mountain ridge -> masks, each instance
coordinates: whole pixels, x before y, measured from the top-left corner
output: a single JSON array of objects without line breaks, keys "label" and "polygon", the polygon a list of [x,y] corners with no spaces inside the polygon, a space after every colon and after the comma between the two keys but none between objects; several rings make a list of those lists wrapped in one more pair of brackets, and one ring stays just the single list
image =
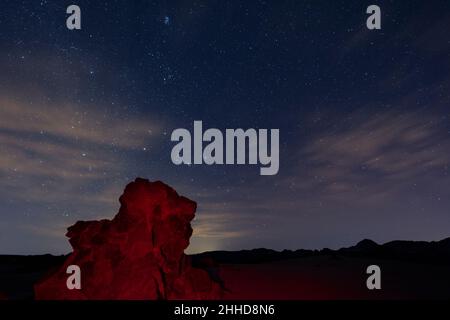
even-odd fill
[{"label": "mountain ridge", "polygon": [[[332,264],[339,261],[353,261],[357,265],[362,261],[369,261],[375,264],[390,261],[396,265],[403,265],[407,264],[413,266],[427,265],[430,269],[446,267],[450,265],[450,237],[437,241],[423,241],[395,240],[380,244],[368,239],[364,239],[352,246],[335,250],[327,248],[310,250],[304,249],[278,251],[273,249],[259,248],[235,251],[209,251],[187,256],[191,259],[193,268],[205,268],[212,270],[230,265],[239,268],[251,265],[265,267],[275,262],[290,261],[302,264],[310,259],[321,261],[328,261]],[[33,285],[47,274],[60,267],[66,259],[68,255],[57,255],[45,254],[43,255],[0,255],[0,297],[11,299],[33,299]]]}]

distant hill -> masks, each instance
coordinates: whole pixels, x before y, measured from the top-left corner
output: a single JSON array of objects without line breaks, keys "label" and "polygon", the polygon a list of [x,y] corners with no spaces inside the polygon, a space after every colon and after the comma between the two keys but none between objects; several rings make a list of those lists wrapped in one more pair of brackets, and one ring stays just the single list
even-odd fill
[{"label": "distant hill", "polygon": [[392,241],[381,245],[369,239],[365,239],[356,244],[355,246],[333,250],[326,248],[319,250],[288,250],[278,251],[262,248],[250,250],[232,251],[213,251],[192,255],[193,259],[199,263],[204,259],[209,258],[220,264],[251,264],[302,258],[306,257],[327,255],[334,256],[361,257],[371,257],[381,259],[390,259],[402,261],[412,261],[437,264],[450,264],[450,238],[443,239],[445,240],[428,242],[424,241]]},{"label": "distant hill", "polygon": [[[353,246],[336,250],[327,249],[315,250],[289,250],[277,251],[263,248],[237,251],[214,251],[191,255],[193,266],[207,268],[214,271],[222,270],[220,276],[225,276],[225,286],[229,285],[234,288],[235,293],[228,298],[267,298],[261,290],[257,292],[252,289],[255,283],[271,288],[284,281],[283,288],[289,285],[297,275],[304,277],[297,281],[309,281],[308,285],[312,288],[322,284],[317,274],[321,272],[320,277],[328,277],[329,287],[308,291],[316,292],[317,296],[305,295],[299,291],[288,296],[282,295],[277,298],[333,298],[333,291],[337,298],[352,298],[356,297],[371,298],[360,286],[361,280],[357,277],[365,277],[364,267],[368,263],[385,263],[388,267],[388,277],[393,281],[404,281],[421,275],[425,276],[421,286],[415,289],[417,293],[411,297],[417,298],[434,296],[450,298],[450,277],[450,273],[446,274],[450,264],[450,238],[439,241],[393,241],[383,244],[378,244],[371,240],[365,239]],[[45,254],[32,256],[0,255],[0,299],[34,299],[33,285],[46,274],[59,267],[67,257]],[[333,282],[343,281],[344,278],[356,288],[353,295],[333,288]],[[384,297],[404,297],[406,292],[411,293],[411,287],[404,292],[388,291]],[[275,278],[278,282],[270,283],[269,278]],[[251,283],[246,280],[254,276],[256,277]],[[319,295],[328,290],[330,295]],[[402,287],[404,282],[400,282],[397,287]],[[354,279],[355,269],[359,272]],[[259,277],[258,270],[263,270]],[[405,272],[405,267],[411,270]],[[288,293],[291,289],[282,291]],[[280,278],[285,274],[287,278]]]}]

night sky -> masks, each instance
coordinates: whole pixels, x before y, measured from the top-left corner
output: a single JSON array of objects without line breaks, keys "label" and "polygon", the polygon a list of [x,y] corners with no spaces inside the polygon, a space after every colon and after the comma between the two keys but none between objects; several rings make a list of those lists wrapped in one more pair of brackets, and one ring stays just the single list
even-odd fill
[{"label": "night sky", "polygon": [[[364,238],[384,242],[396,239],[437,240],[450,236],[450,1],[440,1],[237,1],[43,1],[3,1],[0,5],[0,253],[26,254],[67,253],[70,249],[64,230],[76,221],[114,217],[119,207],[118,199],[126,184],[138,177],[163,181],[199,204],[193,224],[194,233],[188,253],[221,249],[228,250],[262,247],[281,249],[339,247],[351,245]],[[171,132],[179,127],[193,131],[193,120],[202,120],[204,128],[251,128],[280,129],[280,170],[276,176],[260,176],[258,165],[174,165],[171,160]],[[80,5],[82,14],[82,29],[71,31],[66,28],[66,8],[71,4]],[[371,4],[380,5],[382,15],[382,30],[366,29],[366,7]]]}]

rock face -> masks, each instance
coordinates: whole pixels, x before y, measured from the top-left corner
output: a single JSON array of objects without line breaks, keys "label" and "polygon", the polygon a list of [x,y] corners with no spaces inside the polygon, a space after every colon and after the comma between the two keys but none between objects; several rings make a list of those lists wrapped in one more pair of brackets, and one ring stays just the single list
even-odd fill
[{"label": "rock face", "polygon": [[[184,254],[192,234],[190,222],[194,217],[197,203],[177,194],[175,190],[161,182],[151,182],[139,178],[127,186],[124,193],[120,198],[121,207],[118,214],[111,220],[79,222],[69,228],[67,235],[73,248],[73,253],[69,255],[62,267],[35,285],[35,299],[219,299],[222,295],[222,288],[217,282],[213,281],[206,271],[192,266],[190,258]],[[78,265],[81,271],[81,289],[68,290],[66,283],[69,276],[66,272],[69,265]]]}]

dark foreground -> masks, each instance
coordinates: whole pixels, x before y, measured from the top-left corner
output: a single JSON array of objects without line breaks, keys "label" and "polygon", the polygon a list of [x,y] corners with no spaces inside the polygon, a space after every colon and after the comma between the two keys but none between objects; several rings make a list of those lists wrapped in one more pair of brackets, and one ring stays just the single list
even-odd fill
[{"label": "dark foreground", "polygon": [[[322,300],[337,299],[450,299],[450,238],[437,242],[422,242],[396,241],[379,245],[367,239],[352,247],[335,250],[303,250],[279,252],[265,249],[231,252],[222,251],[208,252],[191,256],[194,265],[208,269],[213,278],[222,283],[226,291],[224,299],[255,299],[259,300],[282,299],[294,300],[301,299],[318,299]],[[44,256],[0,256],[0,299],[17,300],[34,298],[33,285],[46,274],[59,267],[67,256],[42,255]],[[375,264],[381,268],[382,290],[368,290],[366,286],[366,267]]]}]

